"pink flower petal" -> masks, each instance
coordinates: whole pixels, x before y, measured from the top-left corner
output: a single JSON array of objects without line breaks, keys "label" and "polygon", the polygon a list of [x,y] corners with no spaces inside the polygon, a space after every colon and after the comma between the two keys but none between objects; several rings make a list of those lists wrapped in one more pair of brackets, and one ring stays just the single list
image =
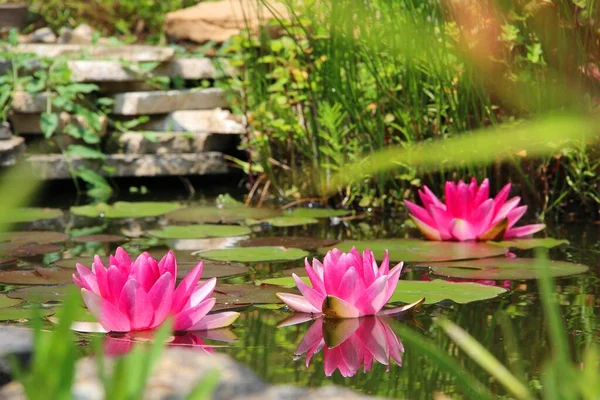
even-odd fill
[{"label": "pink flower petal", "polygon": [[131,325],[131,330],[142,330],[149,329],[152,324],[154,317],[154,310],[150,299],[148,295],[144,290],[142,286],[135,278],[130,278],[125,285],[121,293],[118,305],[119,310],[129,318]]},{"label": "pink flower petal", "polygon": [[109,285],[108,284],[108,280],[107,271],[103,265],[99,257],[95,255],[94,266],[94,271],[99,291],[100,296],[104,298],[112,298]]},{"label": "pink flower petal", "polygon": [[484,179],[477,191],[474,197],[474,206],[477,207],[482,203],[489,198],[489,179],[485,178],[487,179]]},{"label": "pink flower petal", "polygon": [[298,345],[295,352],[296,355],[302,354],[306,352],[311,348],[320,344],[323,340],[323,319],[319,318],[311,325],[302,339]]},{"label": "pink flower petal", "polygon": [[544,224],[533,224],[531,225],[527,225],[515,228],[508,229],[505,235],[505,239],[529,236],[542,230],[547,226]]},{"label": "pink flower petal", "polygon": [[423,187],[423,192],[419,191],[419,195],[423,203],[424,209],[428,209],[430,205],[432,205],[446,210],[446,205],[440,201],[438,197],[425,185]]},{"label": "pink flower petal", "polygon": [[473,213],[469,221],[472,224],[476,237],[488,231],[493,217],[493,212],[494,204],[493,199],[487,199],[479,205],[479,206]]},{"label": "pink flower petal", "polygon": [[318,261],[313,260],[313,265],[318,268],[316,269],[308,263],[308,258],[305,258],[305,269],[308,275],[309,280],[310,280],[313,287],[316,291],[322,294],[326,294],[324,283],[322,279],[322,265],[318,264],[321,266],[321,277],[317,271],[319,267],[314,264]]},{"label": "pink flower petal", "polygon": [[388,280],[388,276],[385,275],[378,278],[364,291],[354,305],[360,310],[360,315],[372,315],[380,311],[387,301],[387,296],[386,287]]},{"label": "pink flower petal", "polygon": [[507,214],[508,222],[508,229],[512,228],[518,221],[525,214],[527,210],[527,206],[519,206],[521,207],[517,207],[512,210]]},{"label": "pink flower petal", "polygon": [[460,241],[464,241],[473,240],[477,239],[477,233],[472,225],[468,221],[457,218],[451,221],[450,226],[450,232],[453,238]]},{"label": "pink flower petal", "polygon": [[195,287],[190,297],[188,302],[185,307],[193,307],[203,301],[210,296],[213,292],[215,288],[217,280],[214,277],[202,283]]},{"label": "pink flower petal", "polygon": [[317,314],[321,313],[321,310],[316,308],[307,300],[302,296],[297,295],[288,293],[276,293],[276,296],[283,302],[292,309],[296,311],[311,314]]},{"label": "pink flower petal", "polygon": [[309,286],[300,278],[295,274],[291,274],[296,284],[298,289],[304,297],[315,309],[319,309],[320,306],[323,302],[325,296],[315,290]]},{"label": "pink flower petal", "polygon": [[[329,293],[341,298],[350,303],[354,303],[357,298],[364,290],[364,285],[360,279],[356,270],[354,267],[350,267],[345,273],[343,277],[340,282],[338,290],[334,293]],[[325,296],[320,296],[320,304],[322,304]],[[314,306],[315,303],[311,301]]]},{"label": "pink flower petal", "polygon": [[505,202],[503,206],[499,209],[495,215],[493,221],[492,219],[492,224],[496,224],[497,223],[503,219],[506,218],[510,211],[512,211],[518,205],[520,201],[520,197],[516,197],[512,198]]},{"label": "pink flower petal", "polygon": [[435,227],[435,223],[431,217],[426,209],[415,204],[405,199],[404,202],[410,214],[411,214],[418,219],[423,223],[431,227]]},{"label": "pink flower petal", "polygon": [[79,279],[81,283],[83,288],[90,290],[96,294],[100,296],[100,291],[97,282],[95,274],[87,268],[81,264],[77,263],[76,265],[76,269],[79,275]]},{"label": "pink flower petal", "polygon": [[159,270],[161,274],[169,272],[173,276],[177,276],[177,264],[176,259],[174,253],[170,250],[160,261],[158,265]]},{"label": "pink flower petal", "polygon": [[451,214],[440,208],[432,206],[430,206],[428,210],[429,210],[430,214],[435,222],[442,240],[451,240],[452,236],[449,231],[449,226],[453,218]]},{"label": "pink flower petal", "polygon": [[509,195],[511,187],[511,186],[510,182],[502,188],[494,198],[495,205],[494,214],[496,214],[504,204]]},{"label": "pink flower petal", "polygon": [[175,314],[179,313],[188,301],[190,296],[197,284],[201,276],[203,269],[203,261],[201,261],[188,273],[180,283],[176,289],[173,296],[173,302],[171,310],[172,313]]},{"label": "pink flower petal", "polygon": [[117,304],[121,294],[123,287],[127,280],[128,275],[121,270],[118,266],[114,265],[108,268],[107,275],[107,285],[109,289],[110,295],[110,301]]},{"label": "pink flower petal", "polygon": [[86,289],[82,289],[81,291],[83,299],[90,312],[107,331],[123,332],[127,332],[131,330],[131,325],[128,317],[119,311],[116,306],[101,298],[101,297]]},{"label": "pink flower petal", "polygon": [[174,289],[175,283],[175,278],[168,272],[160,277],[154,284],[150,290],[148,296],[154,310],[154,319],[151,328],[154,328],[162,324],[170,313]]},{"label": "pink flower petal", "polygon": [[425,237],[426,238],[430,240],[438,240],[436,241],[442,240],[442,238],[440,232],[435,228],[433,228],[423,222],[412,215],[410,215],[411,220],[412,219],[416,226]]},{"label": "pink flower petal", "polygon": [[394,293],[398,283],[402,270],[404,264],[401,262],[394,267],[388,274],[388,279],[385,291],[385,303],[387,303]]},{"label": "pink flower petal", "polygon": [[187,309],[182,310],[181,312],[175,315],[174,325],[173,329],[177,331],[189,330],[190,328],[199,323],[201,319],[205,317],[215,304],[216,300],[215,298],[208,298],[200,303],[194,307]]},{"label": "pink flower petal", "polygon": [[234,323],[239,317],[241,313],[235,312],[221,312],[217,313],[204,316],[201,320],[188,329],[189,331],[206,330],[210,330],[222,328],[227,327]]}]

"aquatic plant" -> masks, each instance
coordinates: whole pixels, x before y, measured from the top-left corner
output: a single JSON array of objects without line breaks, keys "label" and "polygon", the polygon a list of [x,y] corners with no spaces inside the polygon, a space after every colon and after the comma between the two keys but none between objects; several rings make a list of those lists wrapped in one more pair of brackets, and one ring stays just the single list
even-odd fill
[{"label": "aquatic plant", "polygon": [[387,250],[379,268],[371,250],[365,250],[362,255],[353,247],[348,254],[336,248],[330,251],[325,256],[322,264],[319,260],[313,259],[312,267],[305,258],[305,268],[312,287],[307,284],[294,273],[293,278],[302,296],[286,293],[277,293],[278,297],[292,309],[299,312],[335,318],[355,318],[367,315],[400,313],[407,311],[422,303],[424,299],[407,306],[391,309],[382,310],[393,294],[398,283],[403,263],[398,264],[390,270],[389,265],[389,255]]},{"label": "aquatic plant", "polygon": [[370,316],[357,319],[349,319],[333,322],[319,318],[310,327],[296,349],[296,355],[306,354],[306,367],[308,367],[313,356],[323,350],[324,364],[324,371],[327,376],[331,376],[337,368],[343,377],[353,377],[363,365],[363,373],[372,369],[374,361],[387,366],[388,372],[392,360],[398,365],[402,365],[402,355],[404,348],[401,342],[390,327],[384,318]]},{"label": "aquatic plant", "polygon": [[110,256],[110,265],[107,269],[96,254],[91,270],[80,264],[76,264],[78,275],[73,274],[73,280],[80,287],[84,302],[90,311],[107,331],[123,332],[153,329],[162,324],[168,316],[173,316],[174,322],[173,329],[177,331],[187,331],[213,329],[230,325],[238,318],[239,313],[229,312],[207,315],[217,300],[211,296],[216,284],[216,279],[212,278],[198,285],[203,269],[203,262],[198,263],[185,277],[179,285],[175,287],[177,272],[177,261],[171,250],[158,262],[147,253],[143,253],[133,262],[125,250],[119,247],[114,256]]},{"label": "aquatic plant", "polygon": [[418,192],[424,207],[417,205],[407,200],[405,202],[413,220],[425,237],[431,240],[488,240],[529,236],[545,228],[545,224],[536,224],[514,227],[516,223],[526,212],[528,206],[518,206],[521,197],[508,198],[511,187],[510,183],[506,184],[494,198],[489,198],[489,180],[485,178],[479,186],[477,180],[473,177],[469,185],[462,180],[457,183],[449,181],[445,183],[445,203],[441,202],[426,185]]}]

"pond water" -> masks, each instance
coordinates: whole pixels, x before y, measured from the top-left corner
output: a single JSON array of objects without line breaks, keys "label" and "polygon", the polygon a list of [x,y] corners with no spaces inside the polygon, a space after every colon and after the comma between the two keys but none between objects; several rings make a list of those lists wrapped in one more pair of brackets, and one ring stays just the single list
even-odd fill
[{"label": "pond water", "polygon": [[[507,337],[499,322],[500,311],[509,317],[514,329],[510,336],[520,347],[519,362],[529,380],[535,382],[548,351],[546,329],[535,280],[497,281],[495,285],[511,289],[495,298],[463,304],[446,301],[423,305],[413,317],[403,320],[393,319],[381,320],[365,319],[360,326],[349,327],[328,323],[323,327],[311,321],[302,324],[276,327],[292,313],[280,304],[273,305],[275,291],[290,291],[284,288],[266,288],[253,285],[256,280],[285,276],[303,266],[303,259],[290,261],[241,263],[235,262],[226,264],[215,262],[204,273],[219,277],[217,288],[218,308],[240,310],[242,315],[230,329],[195,335],[181,335],[176,340],[181,344],[197,344],[200,349],[228,354],[245,364],[267,381],[275,383],[317,386],[335,383],[364,393],[395,398],[429,399],[438,391],[459,399],[463,394],[455,388],[452,376],[444,372],[427,356],[403,343],[397,328],[402,324],[422,333],[450,354],[482,381],[502,395],[502,389],[461,352],[431,320],[436,316],[442,315],[462,326],[503,362],[511,360],[506,350]],[[65,211],[60,217],[18,224],[15,231],[67,232],[68,238],[48,238],[48,234],[29,234],[27,242],[40,238],[48,240],[0,257],[0,288],[9,296],[23,299],[25,303],[5,305],[20,308],[27,307],[36,294],[43,294],[44,306],[51,312],[61,300],[61,290],[51,286],[40,289],[39,283],[68,282],[75,261],[63,261],[75,258],[90,266],[93,254],[108,255],[120,244],[133,254],[146,249],[158,258],[169,247],[174,248],[181,267],[185,269],[201,255],[191,256],[192,251],[214,248],[238,247],[248,238],[279,237],[305,237],[317,242],[303,245],[310,255],[319,257],[315,247],[349,239],[420,238],[419,233],[407,223],[404,215],[319,218],[317,222],[304,225],[276,227],[268,224],[250,224],[250,234],[236,237],[197,239],[163,239],[148,235],[149,230],[162,230],[165,226],[186,225],[185,218],[156,217],[129,219],[75,216]],[[586,342],[598,340],[598,260],[600,256],[599,225],[591,224],[550,225],[543,235],[569,240],[569,244],[550,249],[550,258],[589,265],[589,272],[557,279],[557,289],[575,354],[579,354]],[[385,349],[396,358],[401,354],[401,366],[393,361],[389,367],[367,356],[367,371],[356,367],[364,355],[360,343],[368,342],[369,334],[377,330],[386,332]],[[427,267],[415,267],[415,263],[407,265],[400,280],[427,280],[434,278]],[[105,341],[106,348],[115,353],[127,351],[129,344],[121,335],[113,335]],[[13,272],[38,267],[36,279],[23,275],[16,278]],[[70,270],[46,273],[42,265],[59,265]],[[518,259],[533,255],[532,250],[512,250]],[[327,343],[339,344],[338,348],[322,349],[319,342],[324,335]],[[211,198],[191,205],[204,204],[218,213]],[[0,319],[13,319],[9,313],[0,308]],[[82,334],[82,342],[87,342],[88,334]],[[340,367],[348,377],[333,368]],[[202,221],[215,222],[203,216]],[[4,243],[4,253],[10,253]]]}]

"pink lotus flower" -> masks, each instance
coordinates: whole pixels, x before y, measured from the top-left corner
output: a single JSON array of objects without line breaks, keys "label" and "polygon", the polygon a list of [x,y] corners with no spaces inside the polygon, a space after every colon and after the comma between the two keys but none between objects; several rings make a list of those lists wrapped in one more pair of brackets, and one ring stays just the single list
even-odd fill
[{"label": "pink lotus flower", "polygon": [[379,268],[370,250],[365,250],[362,255],[353,247],[349,253],[343,253],[338,249],[334,249],[328,252],[322,263],[313,258],[312,267],[305,258],[305,268],[312,287],[307,284],[294,273],[293,277],[302,296],[286,293],[276,293],[278,297],[292,309],[299,312],[336,318],[353,318],[381,313],[386,314],[405,312],[422,303],[424,299],[410,305],[381,311],[392,296],[396,288],[400,275],[403,263],[399,263],[390,271],[389,266],[389,256],[387,251]]},{"label": "pink lotus flower", "polygon": [[403,345],[383,318],[370,316],[359,319],[347,319],[332,325],[328,324],[321,318],[317,319],[309,329],[296,349],[296,355],[306,354],[306,367],[308,367],[313,356],[323,350],[324,363],[324,369],[326,376],[331,376],[337,368],[343,377],[353,377],[363,365],[363,372],[369,371],[373,366],[374,361],[386,365],[389,372],[392,359],[398,366],[402,364]]},{"label": "pink lotus flower", "polygon": [[212,278],[198,286],[203,267],[203,261],[195,266],[176,288],[177,264],[174,254],[170,250],[159,263],[147,253],[142,253],[134,263],[122,248],[118,248],[114,257],[111,254],[109,269],[104,266],[99,256],[95,256],[91,270],[80,264],[76,265],[78,275],[73,274],[73,280],[81,289],[84,303],[106,331],[124,332],[146,330],[155,328],[162,324],[168,316],[172,316],[174,320],[174,331],[188,331],[214,329],[230,325],[237,319],[239,313],[229,312],[207,315],[214,305],[217,299],[210,297],[216,285],[216,279]]},{"label": "pink lotus flower", "polygon": [[460,179],[458,184],[451,182],[445,182],[445,204],[440,201],[426,185],[419,192],[423,208],[407,200],[405,202],[413,220],[425,237],[431,240],[481,240],[508,239],[518,237],[529,236],[545,228],[545,224],[537,224],[515,227],[516,222],[525,214],[528,206],[518,206],[521,197],[514,197],[508,200],[511,184],[506,184],[494,198],[489,198],[489,180],[485,179],[479,186],[474,177],[469,185]]}]

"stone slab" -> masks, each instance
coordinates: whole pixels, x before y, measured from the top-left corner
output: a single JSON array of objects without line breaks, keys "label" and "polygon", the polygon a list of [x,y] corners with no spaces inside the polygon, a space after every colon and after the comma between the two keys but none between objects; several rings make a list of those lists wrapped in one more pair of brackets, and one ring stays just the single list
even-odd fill
[{"label": "stone slab", "polygon": [[48,98],[48,93],[45,92],[32,94],[27,92],[19,91],[13,92],[13,98],[12,102],[11,107],[14,112],[23,113],[43,113],[46,109]]},{"label": "stone slab", "polygon": [[224,152],[230,152],[236,149],[239,138],[235,135],[223,134],[176,132],[156,132],[149,131],[145,132],[138,132],[114,133],[110,135],[105,149],[109,153],[134,154],[175,154],[209,152],[213,151]]},{"label": "stone slab", "polygon": [[172,59],[175,55],[174,48],[145,45],[117,45],[113,46],[99,45],[63,44],[22,44],[15,47],[14,51],[22,53],[31,53],[43,58],[55,58],[63,56],[74,57],[81,57],[97,59],[106,59],[123,60],[139,62],[164,62]]},{"label": "stone slab", "polygon": [[[224,174],[230,172],[222,153],[216,152],[206,152],[204,153],[156,155],[136,155],[118,154],[108,155],[105,161],[90,160],[78,158],[71,158],[71,164],[76,169],[81,165],[92,169],[104,176],[117,177],[145,177],[168,176],[204,175]],[[51,155],[34,155],[27,158],[34,171],[38,173],[41,179],[49,180],[60,179],[70,179],[69,166],[64,156],[59,154]],[[103,168],[109,168],[109,173]]]},{"label": "stone slab", "polygon": [[244,134],[245,130],[242,116],[233,115],[229,111],[220,109],[212,110],[188,110],[176,111],[163,116],[158,116],[151,118],[151,120],[137,127],[136,129],[154,131],[194,132],[222,133],[235,134]]},{"label": "stone slab", "polygon": [[25,142],[24,138],[18,136],[14,136],[9,139],[5,140],[0,140],[0,166],[4,167],[14,165],[16,162],[20,154],[24,151],[25,147]]},{"label": "stone slab", "polygon": [[228,106],[224,89],[210,88],[209,89],[191,90],[181,90],[155,91],[124,93],[113,96],[114,102],[112,113],[119,115],[137,115],[158,114],[167,113],[179,110],[196,110],[220,108]]},{"label": "stone slab", "polygon": [[[14,132],[30,134],[41,134],[43,133],[40,126],[41,114],[35,114],[15,113],[9,117],[12,128]],[[70,123],[74,123],[82,127],[88,127],[87,123],[83,117],[78,115],[74,116],[62,111],[59,115],[59,126],[56,133],[61,133],[64,127]],[[101,129],[98,135],[103,136],[106,134],[107,126],[107,119],[104,115],[100,117]]]},{"label": "stone slab", "polygon": [[12,132],[10,124],[5,122],[0,122],[0,140],[6,140],[12,138]]},{"label": "stone slab", "polygon": [[[261,380],[253,371],[224,354],[208,354],[200,348],[178,348],[172,347],[164,350],[150,374],[147,386],[142,397],[146,400],[182,400],[188,397],[199,382],[210,373],[218,371],[218,384],[215,390],[209,397],[214,400],[311,400],[315,399],[332,400],[367,400],[376,398],[354,392],[346,388],[329,384],[319,388],[306,388],[289,385],[270,385]],[[98,377],[97,362],[94,358],[86,357],[77,362],[72,394],[73,400],[104,400],[103,381]],[[25,400],[25,394],[21,385],[15,381],[0,389],[0,398],[8,400]],[[132,348],[127,342],[117,343],[113,346],[122,352]],[[109,358],[104,366],[107,371],[112,369],[113,361]]]},{"label": "stone slab", "polygon": [[117,61],[85,60],[74,60],[67,62],[72,73],[71,80],[75,82],[121,82],[142,81],[146,80],[149,76],[157,76],[180,77],[187,80],[214,79],[222,76],[221,71],[216,66],[216,61],[224,65],[223,70],[226,75],[232,74],[231,69],[226,66],[225,62],[220,60],[214,61],[208,58],[190,58],[188,59],[177,59],[161,64],[149,73],[145,74],[135,70],[135,65],[126,66]]}]

